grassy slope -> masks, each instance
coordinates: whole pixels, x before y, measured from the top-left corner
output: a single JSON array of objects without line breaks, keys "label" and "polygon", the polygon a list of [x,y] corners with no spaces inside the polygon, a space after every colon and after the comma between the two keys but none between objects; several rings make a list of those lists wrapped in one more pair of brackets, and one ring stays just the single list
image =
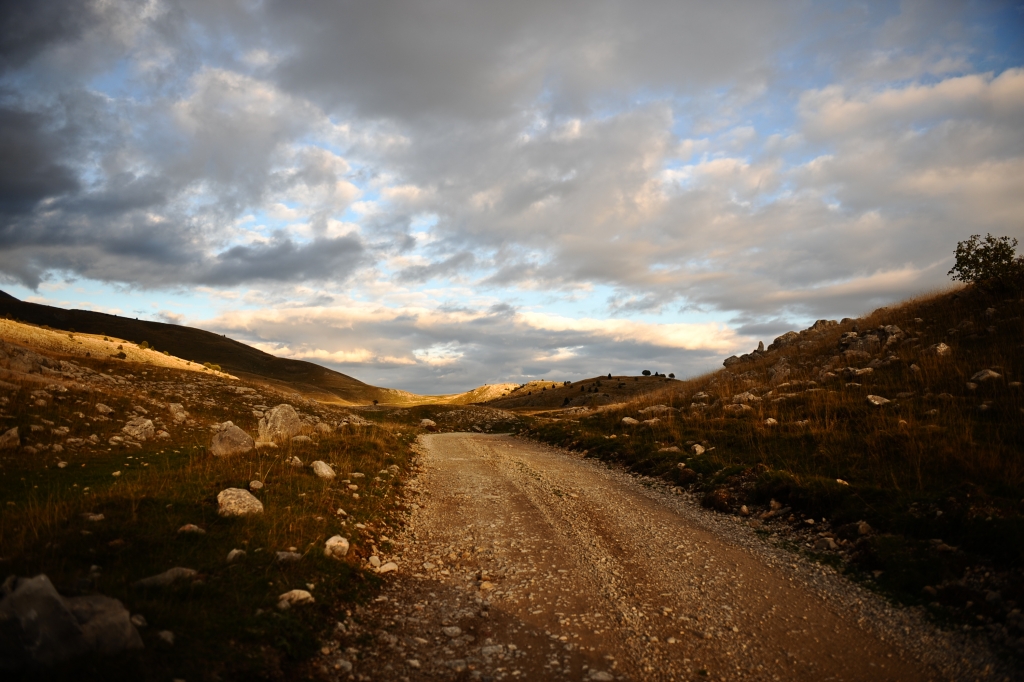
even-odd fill
[{"label": "grassy slope", "polygon": [[[830,519],[832,529],[866,519],[878,532],[844,546],[845,557],[865,571],[876,571],[880,588],[909,601],[933,603],[950,615],[995,629],[1009,627],[1009,639],[1024,635],[1021,618],[1011,612],[1024,603],[1024,397],[1019,381],[1024,377],[1024,309],[1020,293],[974,288],[913,300],[819,332],[804,332],[795,344],[693,380],[669,382],[660,390],[586,418],[540,421],[533,432],[544,440],[588,451],[588,455],[618,461],[641,473],[664,477],[709,495],[704,499],[736,514],[741,505],[763,505],[773,498],[795,509],[797,525],[803,516]],[[861,339],[884,325],[899,325],[906,337],[866,356],[841,355],[840,336],[858,326]],[[660,403],[682,409],[651,425],[625,426],[622,417],[649,418],[638,410]],[[723,408],[745,390],[761,395],[746,417],[729,416]],[[970,388],[969,378],[982,369],[992,369],[1002,376]],[[845,367],[864,368],[872,360],[889,360],[869,373],[854,377]],[[773,382],[771,371],[784,357],[791,373]],[[952,352],[942,357],[927,350],[936,343],[948,343]],[[893,401],[879,408],[868,403],[869,393]],[[713,449],[698,457],[691,452],[694,442]]]},{"label": "grassy slope", "polygon": [[[110,659],[78,661],[42,677],[77,679],[209,679],[288,674],[314,651],[317,635],[344,615],[345,606],[370,594],[376,579],[362,564],[375,545],[387,556],[400,480],[377,472],[392,464],[406,468],[414,430],[388,422],[386,413],[372,415],[379,423],[363,426],[345,425],[312,443],[217,460],[206,453],[211,424],[231,420],[252,434],[256,431],[255,405],[281,403],[284,398],[255,383],[247,396],[234,392],[240,382],[206,373],[105,358],[75,358],[74,363],[124,382],[99,381],[72,368],[65,375],[4,373],[7,384],[0,391],[0,422],[5,430],[18,425],[25,448],[0,452],[0,565],[5,576],[47,574],[65,595],[95,591],[121,599],[132,612],[144,614],[150,625],[141,631],[146,647],[142,652]],[[246,487],[251,479],[263,480],[264,515],[247,519],[223,519],[217,515],[216,493],[227,487]],[[107,443],[138,405],[171,434],[170,439],[145,442],[139,447]],[[132,582],[177,565],[200,570],[200,582],[185,581],[165,590],[140,590]],[[304,588],[313,583],[316,606],[281,613],[274,608],[277,596],[292,588]],[[331,484],[315,477],[308,468],[287,467],[285,460],[295,454],[307,464],[317,458],[329,462],[341,476]],[[335,423],[345,416],[339,408],[289,397],[302,414]],[[338,532],[354,542],[347,562],[322,557],[323,540]],[[191,415],[188,423],[175,426],[165,404],[182,402]],[[274,553],[293,547],[304,555],[299,563],[284,566],[274,563]],[[350,479],[361,488],[357,500],[340,480],[355,470],[366,474],[366,479]],[[177,635],[173,649],[159,642],[155,633],[166,628]],[[245,560],[229,565],[224,559],[233,547],[248,550]],[[206,529],[205,535],[181,535],[176,530],[188,522]],[[109,421],[96,420],[99,402],[115,409]],[[96,433],[100,444],[68,445],[67,438],[87,438]],[[84,513],[104,514],[102,522],[85,520]],[[340,506],[350,514],[347,520],[335,513]],[[62,357],[50,351],[51,367]],[[47,396],[31,394],[46,385]]]},{"label": "grassy slope", "polygon": [[140,320],[90,311],[64,309],[21,301],[0,291],[0,316],[8,316],[37,325],[45,325],[56,329],[117,338],[136,344],[145,341],[159,351],[168,351],[171,355],[200,364],[208,362],[220,366],[226,371],[245,379],[261,381],[285,390],[296,391],[323,402],[336,402],[340,404],[368,404],[374,400],[390,403],[417,402],[420,397],[398,390],[374,387],[348,376],[309,362],[279,358],[226,337],[191,327]]},{"label": "grassy slope", "polygon": [[503,409],[545,410],[566,407],[598,407],[626,401],[662,389],[666,383],[672,381],[664,377],[603,376],[565,384],[561,382],[535,381],[520,385],[502,385],[509,387],[508,393],[485,401],[488,406]]}]

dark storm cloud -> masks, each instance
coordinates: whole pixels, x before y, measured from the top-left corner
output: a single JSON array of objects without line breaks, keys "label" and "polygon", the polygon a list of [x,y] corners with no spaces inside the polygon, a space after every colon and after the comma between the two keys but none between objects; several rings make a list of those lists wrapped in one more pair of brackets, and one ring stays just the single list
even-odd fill
[{"label": "dark storm cloud", "polygon": [[34,0],[23,2],[15,0],[0,3],[0,73],[8,69],[22,66],[51,46],[63,44],[77,39],[89,28],[97,23],[100,18],[94,11],[93,3],[82,0]]},{"label": "dark storm cloud", "polygon": [[62,145],[47,128],[51,125],[46,116],[38,113],[0,106],[0,211],[0,215],[10,216],[30,212],[42,199],[61,195],[78,190],[79,183],[74,173],[64,162]]},{"label": "dark storm cloud", "polygon": [[366,255],[362,243],[356,237],[342,237],[334,239],[318,238],[307,244],[298,244],[288,238],[278,238],[267,244],[233,247],[219,254],[199,270],[198,281],[212,285],[233,285],[245,282],[266,281],[288,281],[329,278],[339,280],[347,279],[354,269],[364,261]]}]

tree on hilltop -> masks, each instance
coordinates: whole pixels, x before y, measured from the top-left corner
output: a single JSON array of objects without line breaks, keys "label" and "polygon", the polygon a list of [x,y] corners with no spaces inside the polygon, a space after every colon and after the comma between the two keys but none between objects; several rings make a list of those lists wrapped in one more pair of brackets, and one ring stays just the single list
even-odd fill
[{"label": "tree on hilltop", "polygon": [[1024,257],[1019,256],[1015,257],[1015,250],[1018,243],[1017,239],[1006,236],[997,238],[988,233],[984,239],[977,235],[973,235],[967,240],[958,243],[955,253],[955,263],[952,269],[947,273],[953,281],[960,281],[966,283],[975,283],[995,279],[1004,281],[1024,276]]}]

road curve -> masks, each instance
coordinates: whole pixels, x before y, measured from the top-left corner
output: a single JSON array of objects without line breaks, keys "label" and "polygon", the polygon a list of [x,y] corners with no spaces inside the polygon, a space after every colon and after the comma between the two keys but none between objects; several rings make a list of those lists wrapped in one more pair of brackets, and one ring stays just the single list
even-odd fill
[{"label": "road curve", "polygon": [[380,599],[359,616],[376,630],[376,646],[349,651],[373,665],[357,664],[358,679],[683,680],[931,680],[971,678],[970,664],[951,653],[956,637],[931,628],[913,613],[894,608],[827,569],[769,545],[738,519],[705,511],[662,486],[548,446],[510,436],[452,433],[420,437],[420,476],[412,483],[416,504],[408,527],[395,541],[399,570]]}]

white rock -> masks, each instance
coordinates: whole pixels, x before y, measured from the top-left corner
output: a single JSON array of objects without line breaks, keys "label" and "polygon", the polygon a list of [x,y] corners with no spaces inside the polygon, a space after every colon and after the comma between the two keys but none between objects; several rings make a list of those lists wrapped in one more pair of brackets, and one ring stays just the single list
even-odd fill
[{"label": "white rock", "polygon": [[288,460],[288,464],[293,467],[300,468],[304,466],[303,462],[296,456]]},{"label": "white rock", "polygon": [[257,480],[252,480],[249,484],[249,488],[253,491],[263,489],[264,485],[261,481]]},{"label": "white rock", "polygon": [[621,421],[622,424],[630,426],[636,425],[640,423],[637,419],[630,417],[623,417]]},{"label": "white rock", "polygon": [[312,440],[307,436],[303,435],[299,435],[291,438],[290,440],[293,445],[302,445],[311,444]]},{"label": "white rock", "polygon": [[229,563],[231,563],[246,556],[246,551],[241,549],[232,549],[228,554],[226,560]]},{"label": "white rock", "polygon": [[232,424],[216,432],[212,438],[209,450],[213,456],[222,457],[244,454],[251,451],[255,445],[253,440],[245,431]]},{"label": "white rock", "polygon": [[335,478],[336,474],[332,468],[327,463],[318,460],[313,462],[311,466],[315,475],[323,479],[331,480]]},{"label": "white rock", "polygon": [[866,399],[869,404],[875,406],[883,406],[891,402],[891,401],[883,397],[875,395],[868,395]]},{"label": "white rock", "polygon": [[153,422],[149,419],[138,417],[131,420],[122,428],[122,432],[131,438],[138,441],[145,441],[155,436],[155,428]]},{"label": "white rock", "polygon": [[379,568],[382,563],[379,557],[374,555],[369,558],[369,562],[371,566],[375,568]]},{"label": "white rock", "polygon": [[701,455],[705,452],[705,448],[699,444],[693,444],[691,447],[692,452],[697,456]]},{"label": "white rock", "polygon": [[302,555],[296,552],[290,551],[278,551],[276,554],[276,561],[279,563],[295,563],[302,559]]},{"label": "white rock", "polygon": [[172,403],[168,405],[168,409],[171,414],[172,420],[177,424],[184,422],[187,418],[188,414],[183,405],[176,403]]},{"label": "white rock", "polygon": [[778,421],[774,418],[768,417],[770,418],[765,419],[764,424],[767,426],[773,426],[778,424]]},{"label": "white rock", "polygon": [[114,410],[108,406],[101,403],[97,403],[95,407],[96,411],[104,415],[110,414],[114,412]]},{"label": "white rock", "polygon": [[303,425],[295,409],[290,404],[280,404],[265,413],[265,417],[259,422],[259,432],[260,440],[267,441],[276,441],[287,440],[301,433]]},{"label": "white rock", "polygon": [[217,497],[219,506],[218,513],[222,516],[229,517],[244,516],[263,512],[263,504],[249,492],[243,489],[235,488],[229,488],[220,492]]},{"label": "white rock", "polygon": [[460,637],[462,633],[461,627],[455,626],[449,626],[447,627],[442,627],[441,632],[446,636],[452,638]]},{"label": "white rock", "polygon": [[386,562],[375,571],[379,574],[384,574],[392,572],[396,572],[398,569],[398,565],[394,562]]},{"label": "white rock", "polygon": [[435,422],[432,420],[424,418],[425,419],[421,419],[419,426],[422,428],[432,431],[436,430],[437,426]]},{"label": "white rock", "polygon": [[347,539],[339,535],[335,535],[326,541],[324,552],[325,556],[341,560],[339,559],[346,557],[351,545]]},{"label": "white rock", "polygon": [[311,593],[305,590],[293,589],[279,596],[278,609],[285,610],[295,606],[310,604],[314,603],[315,600]]},{"label": "white rock", "polygon": [[970,380],[972,382],[984,383],[983,382],[995,379],[999,379],[1002,375],[999,374],[990,369],[985,369],[975,373]]}]

